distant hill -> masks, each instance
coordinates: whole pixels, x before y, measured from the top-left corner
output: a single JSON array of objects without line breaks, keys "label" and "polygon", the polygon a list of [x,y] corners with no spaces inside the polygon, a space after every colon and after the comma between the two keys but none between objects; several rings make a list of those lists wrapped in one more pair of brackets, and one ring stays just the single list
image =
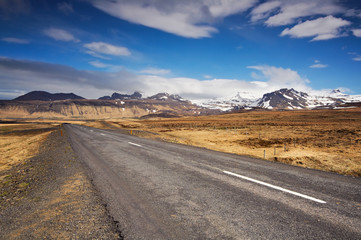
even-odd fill
[{"label": "distant hill", "polygon": [[53,94],[48,92],[42,91],[33,91],[18,97],[12,100],[21,101],[29,101],[33,100],[46,101],[64,100],[77,99],[84,99],[83,97],[76,95],[72,93],[57,93]]},{"label": "distant hill", "polygon": [[99,100],[119,100],[136,99],[140,99],[142,98],[142,94],[138,92],[134,92],[132,95],[124,94],[120,94],[115,92],[110,96],[104,96],[99,98]]}]

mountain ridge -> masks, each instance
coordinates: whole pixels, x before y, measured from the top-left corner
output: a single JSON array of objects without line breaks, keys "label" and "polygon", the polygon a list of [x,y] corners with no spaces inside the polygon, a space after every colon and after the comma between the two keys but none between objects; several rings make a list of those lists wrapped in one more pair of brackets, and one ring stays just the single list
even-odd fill
[{"label": "mountain ridge", "polygon": [[[39,100],[34,100],[34,98],[27,98],[32,100],[16,100],[0,100],[0,118],[39,118],[50,119],[54,118],[58,119],[98,119],[121,118],[151,118],[168,117],[205,115],[219,113],[220,111],[207,109],[193,104],[177,95],[171,95],[167,93],[163,93],[157,94],[148,98],[139,98],[140,93],[136,93],[131,95],[123,94],[113,94],[114,100],[104,99],[83,99],[51,100],[46,97]],[[135,97],[132,99],[129,97]]]},{"label": "mountain ridge", "polygon": [[[350,95],[343,93],[340,89],[336,89],[322,92],[320,91],[306,92],[298,91],[292,88],[283,88],[272,92],[266,93],[260,98],[249,92],[237,92],[236,96],[210,99],[196,100],[187,100],[176,94],[163,93],[159,93],[149,97],[143,97],[141,93],[136,91],[132,94],[122,94],[114,92],[111,96],[106,96],[102,97],[97,100],[92,100],[92,104],[98,105],[93,101],[114,101],[118,103],[122,103],[126,100],[144,101],[146,102],[159,101],[167,103],[171,105],[184,103],[188,106],[196,104],[200,109],[205,108],[212,110],[219,110],[224,112],[244,109],[248,110],[252,109],[285,110],[310,109],[331,108],[329,109],[344,107],[343,105],[348,104],[347,107],[353,107],[349,104],[356,103],[361,103],[361,95]],[[14,99],[16,101],[35,101],[33,100],[44,101],[71,100],[87,100],[72,93],[59,93],[53,94],[42,91],[33,91]]]},{"label": "mountain ridge", "polygon": [[104,96],[97,99],[99,100],[118,100],[135,99],[140,99],[142,98],[142,94],[137,91],[134,92],[134,93],[130,95],[128,94],[122,94],[115,92],[110,96]]},{"label": "mountain ridge", "polygon": [[35,100],[42,101],[52,101],[61,100],[80,99],[86,99],[73,93],[51,93],[44,91],[32,91],[30,92],[13,99],[15,101],[31,101]]},{"label": "mountain ridge", "polygon": [[305,109],[334,108],[342,107],[343,104],[357,103],[361,102],[361,95],[349,95],[344,93],[339,89],[331,90],[327,92],[309,92],[309,93],[298,91],[292,88],[283,88],[272,92],[266,93],[260,98],[258,98],[247,92],[243,94],[239,92],[233,97],[227,97],[204,100],[196,100],[192,102],[198,105],[212,109],[219,109],[223,111],[229,111],[243,109],[261,108],[264,109],[289,110]]}]

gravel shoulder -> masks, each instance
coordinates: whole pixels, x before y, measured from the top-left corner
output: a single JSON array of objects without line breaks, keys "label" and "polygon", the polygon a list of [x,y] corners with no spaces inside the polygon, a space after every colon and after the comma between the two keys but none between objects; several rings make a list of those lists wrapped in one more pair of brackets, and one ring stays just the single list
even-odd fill
[{"label": "gravel shoulder", "polygon": [[0,239],[122,239],[121,233],[117,229],[117,225],[109,215],[102,200],[91,181],[85,173],[84,167],[73,152],[66,132],[61,137],[60,128],[50,134],[42,146],[38,155],[1,173],[5,177],[0,180]]}]

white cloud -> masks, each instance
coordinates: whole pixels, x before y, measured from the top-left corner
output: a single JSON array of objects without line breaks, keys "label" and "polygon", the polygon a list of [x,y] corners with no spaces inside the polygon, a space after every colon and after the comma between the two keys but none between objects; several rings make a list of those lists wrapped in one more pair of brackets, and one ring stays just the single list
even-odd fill
[{"label": "white cloud", "polygon": [[354,35],[354,36],[359,37],[361,37],[361,29],[353,29],[352,31]]},{"label": "white cloud", "polygon": [[28,44],[29,42],[29,41],[25,39],[15,38],[9,37],[5,37],[7,38],[2,38],[2,41],[10,43],[23,44]]},{"label": "white cloud", "polygon": [[255,21],[258,20],[265,19],[265,24],[268,26],[282,26],[292,24],[296,22],[300,18],[313,16],[320,15],[330,15],[335,14],[342,13],[346,11],[342,6],[340,6],[336,0],[295,0],[278,0],[264,3],[260,5],[251,12],[251,20]]},{"label": "white cloud", "polygon": [[204,0],[184,0],[180,1],[174,0],[157,0],[153,1],[141,0],[136,1],[126,0],[94,0],[92,2],[95,7],[113,16],[133,23],[142,25],[160,30],[187,38],[198,38],[209,37],[214,33],[219,32],[216,28],[210,25],[212,23],[227,16],[243,12],[254,6],[257,0],[227,0],[229,1],[217,0],[208,1]]},{"label": "white cloud", "polygon": [[329,66],[325,64],[323,64],[317,63],[319,64],[314,64],[309,67],[312,68],[325,68]]},{"label": "white cloud", "polygon": [[105,69],[106,70],[110,72],[115,72],[119,71],[123,69],[123,66],[110,64],[104,63],[98,60],[94,60],[96,61],[90,61],[89,64],[97,68]]},{"label": "white cloud", "polygon": [[352,60],[357,61],[361,61],[361,55],[360,55],[356,52],[348,52],[348,54],[354,56],[352,59]]},{"label": "white cloud", "polygon": [[308,84],[310,81],[306,78],[301,77],[298,72],[288,68],[289,69],[278,67],[263,65],[265,66],[250,66],[247,68],[258,70],[262,75],[257,74],[258,78],[261,77],[267,80],[261,85],[268,89],[264,92],[267,92],[280,89],[281,88],[293,88],[301,91],[305,91],[309,90]]},{"label": "white cloud", "polygon": [[329,66],[325,64],[322,64],[319,60],[315,60],[313,65],[310,66],[310,68],[325,68]]},{"label": "white cloud", "polygon": [[251,21],[254,22],[264,19],[270,16],[272,12],[279,8],[280,7],[282,3],[279,1],[269,1],[271,2],[266,2],[259,5],[252,10],[251,15]]},{"label": "white cloud", "polygon": [[344,20],[340,18],[336,18],[332,16],[328,16],[312,20],[308,20],[297,25],[291,28],[292,29],[287,28],[281,32],[281,36],[285,36],[288,35],[294,38],[298,38],[313,37],[312,41],[322,40],[326,40],[340,37],[344,36],[343,30],[342,32],[343,27],[351,25],[351,22]]},{"label": "white cloud", "polygon": [[[230,96],[235,95],[237,91],[248,91],[257,96],[261,97],[264,93],[286,87],[301,90],[307,90],[309,80],[300,76],[295,70],[280,68],[269,66],[250,66],[249,68],[258,71],[264,81],[259,80],[219,79],[203,80],[182,77],[170,78],[162,76],[152,75],[143,75],[120,69],[115,72],[80,70],[68,66],[31,61],[5,58],[0,58],[0,86],[4,89],[17,89],[20,91],[43,90],[54,92],[73,92],[87,98],[97,98],[115,91],[119,91],[131,93],[135,91],[139,91],[148,96],[161,92],[167,92],[173,94],[178,94],[189,99],[199,99]],[[101,65],[101,62],[95,62],[100,67],[106,67],[106,65]]]},{"label": "white cloud", "polygon": [[67,41],[78,42],[80,41],[76,38],[70,33],[62,29],[56,28],[50,27],[52,28],[49,28],[44,30],[44,34],[58,41]]},{"label": "white cloud", "polygon": [[101,42],[91,42],[93,43],[84,44],[83,46],[91,51],[87,51],[85,52],[96,57],[105,58],[106,60],[106,57],[103,57],[101,54],[116,56],[127,56],[131,55],[131,52],[125,47],[112,45],[107,43]]},{"label": "white cloud", "polygon": [[111,58],[109,57],[104,56],[93,51],[88,50],[84,52],[94,57],[99,58],[106,60],[111,60]]},{"label": "white cloud", "polygon": [[97,60],[96,61],[92,61],[88,63],[97,68],[107,68],[111,65],[103,63]]},{"label": "white cloud", "polygon": [[361,18],[361,9],[348,9],[345,14],[347,16],[352,17],[356,17]]},{"label": "white cloud", "polygon": [[144,69],[139,72],[142,73],[154,75],[165,75],[171,73],[171,70],[167,69],[150,68],[149,68]]}]

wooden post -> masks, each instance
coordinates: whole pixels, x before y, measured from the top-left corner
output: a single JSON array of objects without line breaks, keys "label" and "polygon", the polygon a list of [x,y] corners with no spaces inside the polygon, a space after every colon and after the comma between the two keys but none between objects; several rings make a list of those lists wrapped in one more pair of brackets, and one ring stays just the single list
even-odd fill
[{"label": "wooden post", "polygon": [[266,157],[266,150],[264,150],[264,160]]},{"label": "wooden post", "polygon": [[274,147],[274,155],[276,155],[276,147]]}]

